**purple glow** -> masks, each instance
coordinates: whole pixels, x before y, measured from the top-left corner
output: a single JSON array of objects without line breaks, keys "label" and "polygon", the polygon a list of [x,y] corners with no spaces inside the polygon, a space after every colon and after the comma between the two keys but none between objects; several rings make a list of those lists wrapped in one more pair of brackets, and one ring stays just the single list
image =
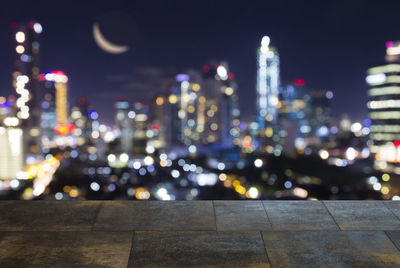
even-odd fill
[{"label": "purple glow", "polygon": [[386,44],[386,48],[389,48],[394,46],[394,45],[393,41],[387,41]]},{"label": "purple glow", "polygon": [[245,122],[240,122],[238,126],[240,130],[242,130],[246,129],[247,125]]},{"label": "purple glow", "polygon": [[0,107],[5,108],[10,108],[11,106],[10,102],[6,101],[4,101],[4,102],[0,104]]},{"label": "purple glow", "polygon": [[189,75],[185,74],[178,74],[177,76],[176,74],[176,78],[175,76],[177,82],[179,82],[188,81],[189,79]]},{"label": "purple glow", "polygon": [[368,127],[371,126],[372,122],[371,119],[368,118],[363,121],[364,126]]}]

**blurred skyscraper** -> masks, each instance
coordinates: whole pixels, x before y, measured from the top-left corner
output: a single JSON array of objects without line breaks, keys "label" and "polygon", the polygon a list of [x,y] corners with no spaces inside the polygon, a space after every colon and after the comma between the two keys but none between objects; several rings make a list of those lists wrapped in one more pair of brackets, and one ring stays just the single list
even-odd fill
[{"label": "blurred skyscraper", "polygon": [[309,103],[307,107],[307,118],[309,122],[311,134],[306,145],[315,152],[322,148],[330,147],[330,142],[333,137],[330,132],[331,120],[331,101],[333,97],[333,91],[319,90],[317,91],[313,91],[309,93]]},{"label": "blurred skyscraper", "polygon": [[7,128],[0,126],[0,179],[11,179],[18,178],[20,173],[24,170],[23,159],[23,149],[22,130],[19,128]]},{"label": "blurred skyscraper", "polygon": [[238,120],[240,113],[237,92],[238,88],[234,78],[234,75],[229,69],[228,63],[224,62],[222,62],[215,64],[210,64],[203,66],[203,80],[201,86],[199,101],[199,106],[200,118],[204,118],[204,130],[202,134],[202,144],[210,144],[214,143],[224,147],[232,147],[234,143],[234,139],[239,137]]},{"label": "blurred skyscraper", "polygon": [[169,127],[170,119],[168,115],[167,106],[168,108],[168,102],[166,96],[155,96],[151,101],[149,115],[149,134],[153,137],[149,137],[150,141],[149,140],[149,145],[154,147],[154,149],[164,148],[170,145],[169,140],[168,132],[170,128]]},{"label": "blurred skyscraper", "polygon": [[118,98],[115,103],[116,114],[115,123],[115,130],[119,132],[119,147],[118,149],[119,153],[131,153],[133,146],[133,124],[131,118],[129,117],[130,107],[128,100],[122,98]]},{"label": "blurred skyscraper", "polygon": [[367,70],[367,74],[366,81],[369,86],[367,108],[368,106],[369,116],[372,122],[370,128],[371,132],[370,137],[372,141],[370,144],[370,151],[375,154],[377,167],[381,169],[388,169],[400,174],[400,169],[394,164],[400,162],[400,152],[399,148],[400,144],[400,41],[395,42],[389,41],[386,44],[386,63],[381,65],[375,66]]},{"label": "blurred skyscraper", "polygon": [[261,45],[257,51],[257,99],[256,101],[257,109],[259,136],[260,143],[262,151],[273,152],[277,155],[279,155],[282,149],[282,140],[279,136],[280,131],[278,123],[278,111],[279,97],[280,79],[279,56],[277,50],[270,46],[270,39],[268,36],[264,36],[261,41]]},{"label": "blurred skyscraper", "polygon": [[192,70],[187,73],[189,74],[178,74],[175,78],[178,85],[177,87],[178,89],[179,98],[177,103],[179,108],[178,112],[179,126],[179,139],[182,144],[187,146],[198,143],[200,138],[200,132],[203,132],[204,124],[203,120],[201,120],[201,125],[198,120],[199,112],[199,92],[201,87],[199,83],[201,78],[200,73]]},{"label": "blurred skyscraper", "polygon": [[281,87],[279,110],[279,123],[282,129],[286,131],[288,136],[285,140],[283,149],[287,153],[291,153],[296,150],[304,151],[306,145],[305,140],[306,135],[311,132],[311,128],[307,119],[306,113],[307,103],[309,99],[305,93],[303,86],[295,85],[290,85],[286,86]]},{"label": "blurred skyscraper", "polygon": [[[84,97],[80,97],[77,101],[76,106],[72,107],[71,118],[70,122],[79,129],[77,134],[78,138],[77,141],[77,145],[82,145],[90,143],[92,136],[92,119],[89,115],[89,105],[88,100]],[[97,114],[93,114],[96,118]]]},{"label": "blurred skyscraper", "polygon": [[15,40],[14,62],[15,70],[13,74],[13,85],[18,95],[16,102],[18,109],[17,116],[19,120],[22,120],[21,124],[23,128],[24,142],[24,152],[26,156],[30,154],[37,155],[40,151],[40,132],[41,102],[42,94],[37,79],[39,72],[38,62],[39,58],[39,35],[42,31],[42,27],[38,22],[32,21],[27,24],[12,22],[10,27],[13,29]]},{"label": "blurred skyscraper", "polygon": [[274,48],[269,46],[270,42],[270,38],[267,36],[263,36],[260,47],[257,51],[257,62],[258,66],[257,73],[257,108],[260,126],[263,129],[265,121],[270,122],[276,122],[277,118],[277,110],[280,81],[279,56],[277,50]]},{"label": "blurred skyscraper", "polygon": [[[67,87],[68,78],[63,71],[52,71],[44,74],[40,74],[38,77],[38,80],[43,82],[43,88],[44,98],[41,104],[42,108],[41,118],[42,142],[45,147],[52,146],[50,143],[54,142],[57,132],[57,126],[65,125],[68,124],[68,103],[67,94],[68,96]],[[65,133],[57,133],[60,134],[67,134]]]},{"label": "blurred skyscraper", "polygon": [[149,111],[149,107],[147,104],[140,102],[134,102],[132,112],[130,117],[129,112],[127,116],[132,118],[134,114],[133,123],[133,131],[134,129],[133,138],[133,153],[136,154],[142,155],[146,154],[147,142],[150,135],[150,132],[147,132],[148,128]]},{"label": "blurred skyscraper", "polygon": [[279,135],[281,139],[285,139],[285,151],[290,152],[294,149],[301,153],[315,153],[322,148],[326,149],[331,146],[331,142],[333,138],[330,132],[331,119],[331,100],[334,94],[330,91],[314,91],[306,92],[305,83],[303,79],[296,79],[294,85],[290,85],[281,87],[279,107],[279,124],[281,128],[280,132],[285,131],[284,135]]},{"label": "blurred skyscraper", "polygon": [[237,86],[235,82],[233,73],[229,71],[227,62],[212,62],[203,66],[202,71],[191,70],[186,73],[179,74],[175,76],[176,85],[172,86],[168,98],[168,103],[167,114],[169,114],[169,126],[171,133],[171,140],[174,144],[187,146],[191,145],[233,147],[235,137],[239,145],[239,130],[237,126],[239,122],[238,118],[240,114],[238,105]]}]

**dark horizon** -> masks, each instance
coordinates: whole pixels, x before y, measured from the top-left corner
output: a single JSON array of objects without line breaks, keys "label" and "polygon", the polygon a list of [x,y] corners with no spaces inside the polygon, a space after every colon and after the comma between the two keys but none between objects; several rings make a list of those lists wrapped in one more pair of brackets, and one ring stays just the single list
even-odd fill
[{"label": "dark horizon", "polygon": [[[209,59],[224,60],[228,62],[238,81],[242,118],[246,119],[255,113],[256,51],[263,35],[271,36],[271,45],[277,48],[280,55],[282,84],[290,83],[297,78],[305,79],[307,88],[314,90],[332,90],[335,95],[333,101],[333,115],[337,118],[343,113],[348,113],[353,120],[363,120],[366,116],[366,93],[365,74],[368,67],[384,62],[385,41],[400,39],[400,35],[394,27],[400,2],[384,1],[377,5],[375,1],[359,1],[339,1],[332,2],[302,1],[258,1],[234,3],[228,1],[192,3],[177,1],[165,3],[161,1],[142,2],[116,1],[111,5],[72,2],[64,3],[44,2],[4,3],[0,13],[0,29],[2,33],[1,54],[0,95],[4,96],[15,93],[12,87],[13,53],[13,38],[10,26],[11,21],[24,22],[34,19],[44,25],[41,40],[40,62],[41,72],[58,69],[64,71],[69,77],[69,100],[71,108],[79,96],[86,96],[95,109],[99,112],[101,121],[111,123],[114,117],[113,102],[119,96],[126,96],[132,101],[141,101],[156,93],[143,74],[143,68],[149,68],[145,71],[149,75],[162,76],[159,71],[182,72],[189,68],[200,69]],[[97,21],[108,39],[118,44],[132,46],[128,52],[120,55],[107,54],[93,42],[92,25]]]}]

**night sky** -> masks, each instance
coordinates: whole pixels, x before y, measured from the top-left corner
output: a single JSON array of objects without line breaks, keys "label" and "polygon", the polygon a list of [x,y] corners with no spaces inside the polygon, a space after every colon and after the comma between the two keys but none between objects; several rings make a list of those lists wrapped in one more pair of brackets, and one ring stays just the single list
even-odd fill
[{"label": "night sky", "polygon": [[[241,110],[244,119],[248,119],[255,111],[256,50],[263,35],[270,35],[272,46],[277,47],[280,54],[282,83],[290,83],[296,78],[305,78],[307,88],[315,90],[332,90],[335,95],[333,105],[335,117],[347,112],[352,119],[359,120],[366,116],[366,95],[365,74],[367,67],[382,63],[384,59],[386,41],[400,39],[399,15],[400,1],[376,1],[358,0],[336,1],[291,1],[287,0],[271,1],[248,0],[244,1],[161,1],[124,1],[114,0],[107,3],[102,1],[2,1],[0,8],[0,97],[14,92],[11,86],[13,68],[12,55],[14,49],[10,21],[20,22],[35,19],[42,24],[40,66],[42,72],[50,70],[63,70],[70,78],[69,93],[70,107],[74,104],[77,97],[85,95],[104,121],[111,123],[114,116],[113,104],[116,97],[125,96],[132,101],[142,101],[164,90],[158,81],[171,74],[191,68],[201,68],[208,59],[226,60],[238,81]],[[117,44],[132,46],[128,53],[118,55],[108,54],[99,48],[93,40],[92,27],[95,22],[99,23],[106,38]]]}]

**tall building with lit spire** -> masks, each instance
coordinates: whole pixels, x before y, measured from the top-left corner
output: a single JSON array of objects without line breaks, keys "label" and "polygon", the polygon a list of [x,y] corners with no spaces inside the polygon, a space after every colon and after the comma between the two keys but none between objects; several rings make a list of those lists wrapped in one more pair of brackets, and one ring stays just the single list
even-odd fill
[{"label": "tall building with lit spire", "polygon": [[261,45],[257,51],[257,62],[258,66],[257,73],[257,111],[261,128],[263,128],[265,121],[270,122],[276,122],[278,113],[277,110],[280,82],[279,56],[277,50],[270,46],[270,39],[268,36],[264,36],[261,41]]},{"label": "tall building with lit spire", "polygon": [[270,46],[270,39],[268,36],[264,36],[261,41],[261,45],[257,51],[257,62],[258,66],[257,71],[257,83],[256,87],[257,91],[257,101],[256,99],[258,129],[259,149],[276,155],[280,155],[282,148],[282,140],[279,135],[280,129],[278,122],[279,91],[280,87],[280,66],[279,55],[276,49]]}]

